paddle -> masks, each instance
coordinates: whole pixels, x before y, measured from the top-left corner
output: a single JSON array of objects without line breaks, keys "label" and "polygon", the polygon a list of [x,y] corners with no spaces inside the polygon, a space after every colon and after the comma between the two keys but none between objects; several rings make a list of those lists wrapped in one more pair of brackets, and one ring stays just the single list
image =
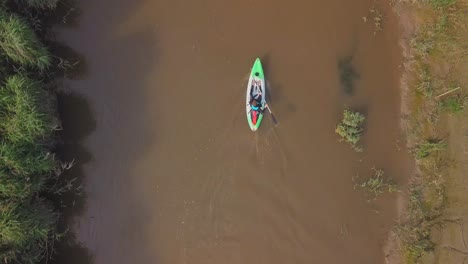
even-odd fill
[{"label": "paddle", "polygon": [[271,110],[268,104],[266,104],[266,108],[267,108],[271,116],[272,120],[276,127],[278,124],[278,122]]}]

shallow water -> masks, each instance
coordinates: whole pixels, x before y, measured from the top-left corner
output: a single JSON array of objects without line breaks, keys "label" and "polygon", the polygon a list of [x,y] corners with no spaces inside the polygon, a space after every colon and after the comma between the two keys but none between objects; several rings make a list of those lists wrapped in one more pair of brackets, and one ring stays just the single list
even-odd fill
[{"label": "shallow water", "polygon": [[[139,1],[111,0],[92,1],[84,0],[79,2],[80,15],[72,26],[62,26],[57,29],[59,38],[81,58],[82,73],[68,78],[60,106],[65,122],[66,157],[75,158],[78,164],[73,173],[84,178],[86,197],[73,211],[73,231],[81,246],[65,250],[56,258],[62,263],[191,263],[195,264],[226,263],[252,264],[265,263],[384,263],[383,245],[397,214],[396,195],[384,195],[373,202],[365,192],[354,188],[357,182],[371,176],[373,166],[385,170],[385,175],[403,184],[411,169],[399,127],[399,64],[401,60],[396,19],[384,1],[379,7],[385,15],[384,29],[374,36],[372,22],[363,22],[374,2],[367,0],[352,1],[340,0],[318,1],[294,0],[288,2],[259,0],[218,1],[146,0]],[[253,134],[248,127],[244,108],[247,77],[256,56],[262,59],[269,87],[268,101],[280,124],[275,127],[267,115],[259,131]],[[367,119],[362,141],[365,151],[357,154],[348,145],[339,142],[334,130],[345,106],[366,113]]]}]

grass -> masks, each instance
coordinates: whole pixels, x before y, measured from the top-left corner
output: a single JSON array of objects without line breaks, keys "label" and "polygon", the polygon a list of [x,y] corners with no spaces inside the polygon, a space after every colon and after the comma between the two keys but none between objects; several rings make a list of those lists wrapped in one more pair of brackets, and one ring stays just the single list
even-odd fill
[{"label": "grass", "polygon": [[38,175],[43,175],[55,170],[56,163],[54,157],[43,147],[37,144],[30,144],[26,143],[20,144],[15,144],[5,141],[0,144],[0,166],[14,175],[19,175],[30,176],[40,174]]},{"label": "grass", "polygon": [[355,185],[358,187],[365,190],[370,193],[373,197],[374,199],[378,197],[380,195],[386,192],[391,193],[398,191],[398,188],[396,184],[392,181],[384,178],[384,171],[380,169],[377,169],[373,168],[373,175],[365,181],[361,182],[362,183]]},{"label": "grass", "polygon": [[440,7],[445,7],[453,4],[458,0],[430,0],[430,2],[432,5],[432,6],[437,8]]},{"label": "grass", "polygon": [[41,87],[41,83],[21,75],[16,74],[6,78],[5,84],[0,89],[0,132],[12,142],[27,142],[31,143],[48,137],[57,125],[54,121],[50,100],[50,95]]},{"label": "grass", "polygon": [[434,91],[437,87],[435,81],[433,80],[433,76],[430,71],[428,67],[422,67],[418,72],[418,76],[419,80],[416,86],[417,91],[419,92],[426,97],[430,98],[434,95]]},{"label": "grass", "polygon": [[406,263],[418,263],[418,260],[425,254],[432,252],[435,248],[436,244],[431,238],[432,229],[440,227],[443,222],[442,216],[446,205],[445,173],[450,166],[445,149],[439,146],[430,145],[430,150],[428,155],[418,161],[418,166],[422,173],[416,178],[409,191],[409,200],[407,216],[404,222],[398,228],[398,234],[403,246]]},{"label": "grass", "polygon": [[446,151],[446,144],[439,140],[427,140],[417,146],[414,153],[420,173],[414,180],[409,191],[409,199],[407,215],[403,222],[397,227],[397,233],[402,243],[406,263],[411,264],[418,263],[419,259],[425,254],[432,252],[435,248],[436,244],[431,238],[431,234],[434,228],[440,227],[443,221],[442,218],[446,203],[445,175],[452,164]]},{"label": "grass", "polygon": [[435,139],[429,139],[431,140],[426,140],[423,142],[417,145],[414,151],[414,154],[417,160],[419,160],[423,159],[427,157],[433,153],[438,151],[442,151],[446,149],[446,145],[443,141]]},{"label": "grass", "polygon": [[[418,0],[413,2],[419,20],[415,34],[410,41],[412,80],[409,86],[409,98],[407,102],[410,113],[408,132],[409,140],[418,169],[409,190],[409,198],[406,215],[397,229],[406,263],[411,264],[419,263],[421,257],[433,251],[437,246],[437,241],[433,241],[432,231],[441,225],[447,202],[445,185],[453,165],[447,150],[447,145],[444,141],[433,138],[440,138],[439,121],[447,113],[456,113],[464,111],[465,97],[459,94],[451,93],[444,95],[453,88],[452,84],[461,82],[459,72],[463,72],[462,66],[468,56],[468,42],[463,38],[467,31],[466,22],[466,8],[463,1],[458,0]],[[463,93],[463,87],[456,91]]]},{"label": "grass", "polygon": [[[42,199],[39,199],[32,202],[11,203],[3,202],[0,212],[0,243],[3,249],[0,253],[3,263],[39,263],[47,253],[47,243],[55,234],[55,229],[59,216],[48,202]],[[16,249],[14,252],[8,249]]]},{"label": "grass", "polygon": [[30,176],[22,175],[15,175],[8,171],[4,170],[0,172],[0,199],[19,200],[24,200],[45,188],[48,177],[37,177],[37,175]]},{"label": "grass", "polygon": [[405,246],[404,252],[406,263],[410,264],[417,263],[418,259],[425,253],[433,251],[435,246],[434,242],[430,239],[431,229],[438,223],[437,220],[440,215],[440,211],[434,208],[429,204],[428,204],[423,196],[423,192],[421,188],[413,187],[410,192],[408,211],[409,216],[406,222],[398,227],[398,233],[400,238]]},{"label": "grass", "polygon": [[[55,141],[54,136],[58,124],[56,109],[54,105],[54,94],[45,89],[44,79],[48,79],[51,75],[47,71],[52,68],[50,54],[26,18],[20,16],[4,4],[0,4],[0,250],[0,263],[25,263],[29,264],[46,263],[52,256],[54,241],[58,238],[57,224],[60,214],[46,198],[74,188],[57,184],[59,174],[63,167],[52,152]],[[33,9],[53,9],[56,5],[58,0],[18,0],[15,8],[38,14],[42,11]]]},{"label": "grass", "polygon": [[34,67],[41,70],[47,69],[51,64],[51,57],[47,49],[39,40],[36,34],[25,20],[17,15],[3,11],[4,12],[0,12],[0,48],[3,54],[11,61],[25,67]]},{"label": "grass", "polygon": [[25,5],[32,8],[47,9],[52,9],[56,8],[59,1],[60,0],[15,0],[17,3]]},{"label": "grass", "polygon": [[341,122],[337,126],[335,132],[341,136],[341,141],[344,141],[350,144],[354,150],[358,152],[362,152],[363,148],[357,144],[361,137],[361,134],[363,130],[362,126],[365,120],[364,115],[358,112],[351,111],[346,109],[343,114],[343,118]]},{"label": "grass", "polygon": [[466,97],[462,96],[453,96],[444,99],[439,102],[439,105],[442,110],[449,113],[459,113],[463,111],[465,107],[466,99]]}]

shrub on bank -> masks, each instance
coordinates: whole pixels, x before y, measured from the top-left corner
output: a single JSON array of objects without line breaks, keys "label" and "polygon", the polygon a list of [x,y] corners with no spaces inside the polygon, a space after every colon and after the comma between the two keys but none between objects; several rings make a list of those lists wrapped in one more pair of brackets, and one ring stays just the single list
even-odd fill
[{"label": "shrub on bank", "polygon": [[[55,191],[55,185],[58,173],[58,163],[51,151],[53,144],[53,136],[57,126],[57,115],[52,94],[44,89],[43,81],[29,77],[47,78],[46,71],[51,65],[51,57],[47,49],[41,42],[35,32],[25,19],[6,8],[10,3],[1,2],[0,7],[0,263],[23,263],[32,264],[41,263],[51,257],[53,242],[57,237],[56,228],[59,214],[51,204],[44,196]],[[52,8],[56,6],[57,0],[18,0],[16,4],[23,4],[28,7],[45,8]]]},{"label": "shrub on bank", "polygon": [[16,75],[7,77],[4,86],[0,88],[0,131],[5,138],[12,142],[27,142],[31,143],[48,137],[53,129],[57,126],[53,120],[53,111],[51,108],[50,97],[45,90],[41,87],[41,83],[21,75]]},{"label": "shrub on bank", "polygon": [[38,263],[44,258],[47,251],[48,242],[54,234],[58,217],[52,206],[46,201],[42,199],[36,199],[33,201],[28,201],[20,203],[11,203],[2,200],[0,214],[0,246],[3,250],[0,250],[0,257],[4,263]]},{"label": "shrub on bank", "polygon": [[47,9],[52,9],[56,8],[59,1],[60,0],[14,0],[20,4],[24,4],[32,8]]},{"label": "shrub on bank", "polygon": [[437,8],[439,7],[443,7],[451,5],[455,3],[457,1],[455,0],[430,0],[430,2],[433,6]]},{"label": "shrub on bank", "polygon": [[42,146],[35,144],[15,144],[5,141],[0,144],[0,167],[8,171],[14,175],[21,175],[30,176],[39,174],[40,175],[44,175],[53,171],[55,167],[55,162],[53,156]]},{"label": "shrub on bank", "polygon": [[44,177],[36,175],[35,176],[17,175],[5,170],[0,170],[0,199],[9,199],[12,201],[19,201],[24,200],[30,197],[34,194],[39,192],[45,187],[48,177]]},{"label": "shrub on bank", "polygon": [[20,66],[35,67],[41,70],[47,69],[51,64],[51,58],[47,49],[39,40],[35,33],[24,19],[14,14],[3,11],[0,14],[0,47],[5,56],[11,61],[20,65]]},{"label": "shrub on bank", "polygon": [[[440,122],[441,117],[446,118],[445,113],[455,113],[465,111],[466,96],[464,89],[461,85],[465,83],[460,73],[463,72],[463,63],[468,51],[464,37],[466,33],[466,6],[463,0],[424,0],[411,2],[418,3],[413,6],[418,22],[415,34],[411,40],[411,70],[414,81],[410,82],[407,105],[410,112],[407,132],[410,132],[410,142],[417,143],[412,150],[416,160],[417,171],[409,190],[409,199],[406,211],[397,232],[406,264],[421,263],[421,259],[432,259],[435,248],[444,248],[436,238],[434,231],[444,226],[446,221],[453,221],[452,208],[453,197],[447,195],[447,182],[455,180],[459,176],[451,176],[456,160],[451,155],[456,153],[449,150],[445,140],[436,139],[447,137],[446,132],[441,127],[446,126],[445,122]],[[454,84],[460,84],[460,88],[454,87]]]}]

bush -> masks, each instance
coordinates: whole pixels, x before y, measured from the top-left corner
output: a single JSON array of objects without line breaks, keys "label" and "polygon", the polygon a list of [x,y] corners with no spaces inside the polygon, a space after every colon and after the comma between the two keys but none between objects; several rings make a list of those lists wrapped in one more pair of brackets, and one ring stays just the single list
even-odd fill
[{"label": "bush", "polygon": [[453,4],[458,0],[430,0],[430,1],[432,5],[432,6],[437,7],[443,7],[448,6]]},{"label": "bush", "polygon": [[0,6],[0,143],[0,263],[17,263],[28,264],[47,263],[53,252],[53,242],[58,239],[56,228],[59,214],[43,196],[59,195],[71,188],[69,183],[62,188],[56,177],[60,174],[58,163],[51,151],[53,132],[57,126],[57,112],[54,108],[54,95],[45,90],[40,81],[31,79],[25,76],[42,76],[48,78],[45,71],[51,64],[51,56],[28,22],[29,20],[11,12],[10,7],[14,8],[36,23],[41,23],[36,16],[44,16],[49,13],[45,10],[33,10],[32,8],[48,9],[56,7],[58,0],[15,0],[19,5],[13,4],[9,1],[1,1]]},{"label": "bush", "polygon": [[27,198],[40,191],[44,188],[47,177],[37,176],[36,175],[32,176],[15,175],[8,173],[5,169],[0,171],[0,198],[3,198],[12,200],[22,200]]},{"label": "bush", "polygon": [[54,123],[50,100],[46,91],[42,89],[40,83],[20,75],[14,75],[7,78],[4,87],[0,88],[0,129],[4,138],[12,142],[27,142],[31,143],[49,136],[56,126]]},{"label": "bush", "polygon": [[41,175],[45,176],[48,175],[56,169],[56,162],[53,155],[52,155],[44,148],[36,144],[13,144],[9,142],[2,142],[0,145],[0,167],[12,174],[17,175],[31,176],[34,175]]},{"label": "bush", "polygon": [[443,110],[452,113],[458,113],[462,111],[463,111],[465,104],[465,99],[464,97],[456,96],[452,96],[454,97],[450,97],[443,100],[439,104],[442,109]]},{"label": "bush", "polygon": [[48,51],[38,39],[35,33],[25,20],[14,14],[7,14],[4,12],[0,12],[0,47],[4,53],[10,60],[23,66],[28,66],[35,67],[41,70],[48,68],[51,64],[51,58]]},{"label": "bush", "polygon": [[410,190],[409,201],[409,205],[407,218],[404,224],[398,226],[397,233],[399,238],[403,243],[403,249],[406,260],[406,263],[418,263],[418,259],[425,253],[433,251],[435,247],[434,243],[431,239],[431,229],[435,226],[440,224],[439,220],[441,208],[432,206],[425,201],[424,195],[420,187],[412,187]]},{"label": "bush", "polygon": [[365,119],[364,115],[358,112],[349,111],[348,109],[344,111],[343,119],[339,125],[336,128],[335,132],[341,136],[341,141],[344,141],[350,144],[356,152],[360,152],[363,150],[362,147],[357,145],[357,143],[360,139],[362,131],[362,125]]},{"label": "bush", "polygon": [[5,202],[0,209],[0,245],[2,249],[0,255],[3,263],[38,263],[45,256],[47,249],[49,240],[55,237],[57,218],[58,220],[58,214],[54,212],[53,207],[43,200],[38,200],[34,202],[27,202],[19,204]]},{"label": "bush", "polygon": [[423,67],[418,73],[419,81],[416,87],[419,92],[428,97],[431,97],[433,93],[434,87],[434,83],[432,79],[432,76],[427,68]]},{"label": "bush", "polygon": [[423,159],[427,157],[431,154],[437,151],[443,150],[446,148],[446,144],[440,140],[436,140],[432,139],[431,140],[427,140],[421,144],[417,145],[414,151],[415,156],[417,160]]},{"label": "bush", "polygon": [[398,191],[397,185],[393,182],[389,180],[386,180],[383,178],[384,172],[383,170],[373,168],[374,174],[367,180],[357,185],[359,187],[371,193],[374,197],[375,198],[386,191],[390,193],[392,193]]},{"label": "bush", "polygon": [[59,1],[60,0],[17,0],[15,1],[21,4],[25,4],[30,7],[34,8],[45,9],[52,9],[56,8]]}]

